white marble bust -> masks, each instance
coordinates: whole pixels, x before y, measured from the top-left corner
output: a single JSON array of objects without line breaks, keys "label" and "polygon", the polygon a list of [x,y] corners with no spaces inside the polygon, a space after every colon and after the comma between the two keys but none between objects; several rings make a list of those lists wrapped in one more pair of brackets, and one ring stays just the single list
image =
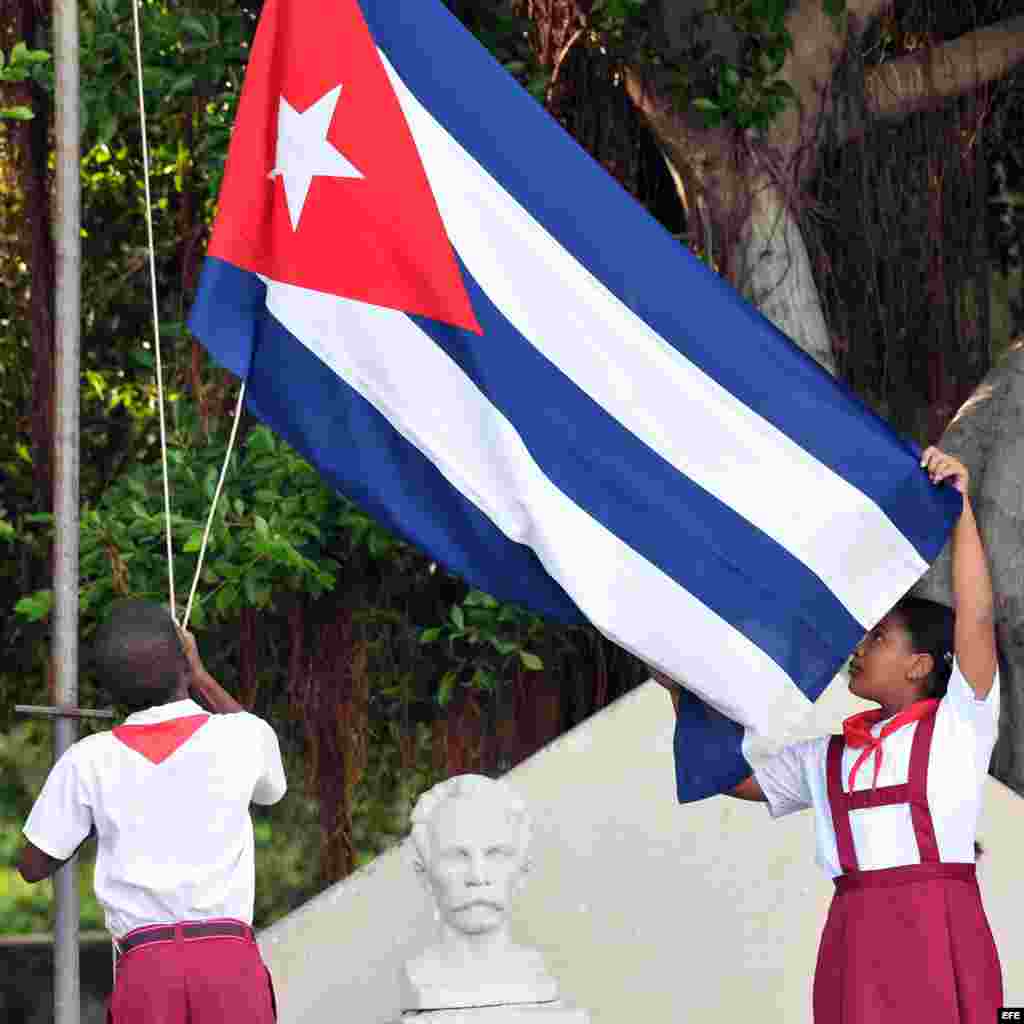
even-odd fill
[{"label": "white marble bust", "polygon": [[516,944],[510,939],[508,918],[512,902],[521,889],[530,868],[528,849],[532,824],[523,801],[506,783],[477,775],[459,775],[432,788],[419,799],[412,813],[414,866],[434,901],[439,930],[437,941],[417,957],[405,963],[400,973],[402,1011],[549,1003],[558,999],[557,983],[547,972],[540,952]]}]

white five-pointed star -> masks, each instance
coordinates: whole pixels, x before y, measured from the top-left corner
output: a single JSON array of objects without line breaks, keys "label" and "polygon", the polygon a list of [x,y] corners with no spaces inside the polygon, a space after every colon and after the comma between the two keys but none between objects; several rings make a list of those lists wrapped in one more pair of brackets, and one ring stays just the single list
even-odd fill
[{"label": "white five-pointed star", "polygon": [[284,97],[280,98],[278,117],[278,134],[274,169],[267,175],[272,179],[278,176],[282,177],[293,232],[297,229],[313,177],[322,176],[349,178],[364,178],[363,174],[327,140],[327,134],[342,88],[339,84],[302,112],[297,112]]}]

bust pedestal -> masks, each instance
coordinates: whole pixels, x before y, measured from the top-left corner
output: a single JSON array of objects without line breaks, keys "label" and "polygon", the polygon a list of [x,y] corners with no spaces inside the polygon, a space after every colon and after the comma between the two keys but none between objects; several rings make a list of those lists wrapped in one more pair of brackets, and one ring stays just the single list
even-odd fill
[{"label": "bust pedestal", "polygon": [[414,1011],[404,1011],[394,1024],[591,1024],[588,1010],[560,1000],[554,1000],[546,1003],[513,1004]]},{"label": "bust pedestal", "polygon": [[536,950],[513,945],[484,961],[450,963],[439,946],[429,948],[419,957],[404,963],[399,973],[400,1005],[403,1013],[443,1009],[478,1008],[512,1005],[550,1005],[559,999],[557,981],[548,974],[541,954]]}]

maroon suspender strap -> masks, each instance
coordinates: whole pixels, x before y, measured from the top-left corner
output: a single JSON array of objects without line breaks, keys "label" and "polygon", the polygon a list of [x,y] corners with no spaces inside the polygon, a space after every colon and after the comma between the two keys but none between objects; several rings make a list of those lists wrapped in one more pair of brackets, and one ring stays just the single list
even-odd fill
[{"label": "maroon suspender strap", "polygon": [[937,842],[927,797],[928,764],[936,717],[934,713],[918,720],[912,744],[907,784],[860,790],[849,793],[843,792],[842,775],[842,759],[845,746],[844,736],[838,735],[830,737],[827,753],[826,768],[827,791],[841,869],[845,873],[858,871],[858,865],[849,816],[851,810],[905,803],[909,803],[914,831],[922,863],[939,863]]},{"label": "maroon suspender strap", "polygon": [[910,799],[910,788],[908,784],[903,784],[863,790],[857,790],[852,793],[845,793],[844,797],[848,811],[904,803],[908,803]]},{"label": "maroon suspender strap", "polygon": [[858,867],[849,816],[848,800],[842,786],[842,758],[845,742],[842,735],[833,735],[830,739],[827,752],[826,776],[828,796],[832,820],[837,842],[837,850],[842,871],[846,873],[856,871]]},{"label": "maroon suspender strap", "polygon": [[939,863],[939,856],[937,842],[927,797],[927,784],[929,759],[936,719],[934,713],[918,721],[912,745],[908,777],[909,801],[914,831],[922,863]]}]

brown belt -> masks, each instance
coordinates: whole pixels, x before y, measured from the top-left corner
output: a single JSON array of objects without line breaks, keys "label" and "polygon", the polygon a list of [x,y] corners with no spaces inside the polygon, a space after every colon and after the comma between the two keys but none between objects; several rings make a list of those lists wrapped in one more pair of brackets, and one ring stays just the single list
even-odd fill
[{"label": "brown belt", "polygon": [[210,921],[186,923],[179,925],[170,925],[154,926],[136,930],[117,940],[115,945],[118,951],[118,958],[132,950],[152,943],[174,941],[179,931],[182,938],[189,939],[211,937],[239,937],[252,940],[252,928],[240,921]]}]

